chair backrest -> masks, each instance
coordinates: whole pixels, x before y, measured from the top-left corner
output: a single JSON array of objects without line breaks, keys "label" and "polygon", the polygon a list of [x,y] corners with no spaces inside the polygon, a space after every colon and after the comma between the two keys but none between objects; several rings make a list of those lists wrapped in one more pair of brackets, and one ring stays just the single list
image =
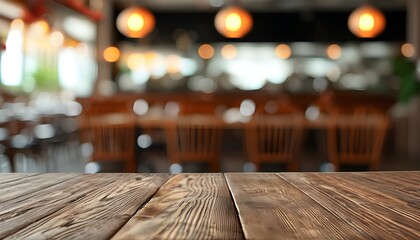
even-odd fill
[{"label": "chair backrest", "polygon": [[222,120],[216,117],[200,115],[189,115],[187,116],[179,116],[176,120],[168,122],[166,125],[167,150],[169,158],[172,163],[195,162],[205,162],[209,163],[211,171],[216,172],[220,170],[218,164],[223,125],[224,124]]},{"label": "chair backrest", "polygon": [[302,115],[295,113],[297,114],[277,115],[263,115],[254,117],[250,122],[246,124],[245,131],[245,138],[246,148],[250,159],[255,165],[257,170],[259,170],[261,163],[279,162],[288,164],[289,170],[297,170],[297,165],[296,158],[302,139],[304,127],[304,119]]},{"label": "chair backrest", "polygon": [[120,100],[110,99],[106,98],[102,99],[91,99],[83,103],[83,111],[77,118],[79,129],[80,140],[83,142],[90,142],[92,137],[92,128],[96,125],[113,124],[123,123],[128,121],[132,121],[135,117],[131,102]]},{"label": "chair backrest", "polygon": [[330,117],[327,135],[327,146],[329,159],[339,171],[342,164],[357,165],[367,164],[370,170],[374,170],[377,169],[380,162],[382,150],[388,125],[388,120],[386,116],[382,114],[376,113],[367,114],[366,112],[362,112],[362,113],[350,115],[343,115],[337,114]]},{"label": "chair backrest", "polygon": [[136,147],[135,130],[135,125],[133,120],[127,118],[125,121],[117,123],[101,123],[97,122],[90,127],[91,133],[90,139],[93,147],[92,161],[120,161],[124,163],[124,168],[126,172],[135,172],[136,170],[135,145]]}]

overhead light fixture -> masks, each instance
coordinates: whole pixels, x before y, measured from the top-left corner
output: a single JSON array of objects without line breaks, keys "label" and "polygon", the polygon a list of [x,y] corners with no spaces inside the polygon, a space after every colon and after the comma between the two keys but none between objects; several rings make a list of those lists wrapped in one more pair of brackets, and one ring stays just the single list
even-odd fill
[{"label": "overhead light fixture", "polygon": [[122,11],[118,16],[116,22],[117,29],[124,35],[130,38],[142,38],[146,36],[154,29],[155,23],[155,19],[153,14],[148,10],[142,7],[131,7]]},{"label": "overhead light fixture", "polygon": [[386,23],[386,19],[384,15],[381,11],[374,7],[369,5],[365,5],[359,8],[358,8],[351,13],[348,20],[348,26],[351,32],[355,35],[362,38],[371,38],[375,37],[381,33],[382,33],[385,28]]},{"label": "overhead light fixture", "polygon": [[216,15],[215,20],[215,26],[217,31],[222,35],[228,38],[240,38],[244,36],[252,29],[253,21],[251,14],[247,11],[237,6],[230,6],[220,10]]}]

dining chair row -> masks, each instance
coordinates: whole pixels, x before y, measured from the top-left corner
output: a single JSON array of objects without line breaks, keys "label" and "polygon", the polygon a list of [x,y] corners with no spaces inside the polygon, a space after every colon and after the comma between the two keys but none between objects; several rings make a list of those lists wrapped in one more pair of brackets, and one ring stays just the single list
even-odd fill
[{"label": "dining chair row", "polygon": [[[328,158],[338,171],[343,164],[365,164],[372,170],[378,169],[385,137],[388,127],[388,120],[385,115],[377,112],[363,111],[358,111],[351,114],[338,112],[327,117],[326,138]],[[249,160],[255,167],[256,172],[260,170],[263,163],[281,163],[286,165],[289,171],[299,171],[297,158],[302,149],[302,145],[307,120],[299,111],[282,114],[257,114],[248,122],[243,124],[245,150]],[[216,172],[220,171],[219,161],[223,135],[226,123],[222,118],[208,114],[186,114],[162,121],[168,158],[171,164],[194,163],[206,163],[209,167],[209,171]],[[100,161],[105,160],[120,161],[124,162],[124,171],[131,172],[136,171],[136,129],[135,116],[122,106],[100,105],[91,109],[90,117],[86,119],[84,135],[85,140],[92,142],[94,148],[91,161]]]}]

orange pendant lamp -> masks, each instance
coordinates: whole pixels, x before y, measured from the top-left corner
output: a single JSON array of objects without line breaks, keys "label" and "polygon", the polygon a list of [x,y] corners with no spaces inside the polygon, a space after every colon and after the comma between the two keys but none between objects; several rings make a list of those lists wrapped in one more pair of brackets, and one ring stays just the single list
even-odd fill
[{"label": "orange pendant lamp", "polygon": [[153,14],[148,10],[142,7],[131,7],[122,11],[118,16],[116,22],[117,29],[124,35],[130,38],[142,38],[146,36],[154,29],[155,23],[155,19]]},{"label": "orange pendant lamp", "polygon": [[382,33],[385,28],[386,24],[386,19],[384,15],[381,11],[374,7],[369,5],[365,5],[359,8],[358,8],[351,13],[348,20],[348,26],[351,32],[355,35],[362,38],[371,38],[375,37],[381,33]]},{"label": "orange pendant lamp", "polygon": [[216,15],[215,20],[215,27],[218,32],[222,35],[228,38],[240,38],[244,36],[252,29],[253,21],[251,14],[247,11],[237,6],[230,6],[220,10]]}]

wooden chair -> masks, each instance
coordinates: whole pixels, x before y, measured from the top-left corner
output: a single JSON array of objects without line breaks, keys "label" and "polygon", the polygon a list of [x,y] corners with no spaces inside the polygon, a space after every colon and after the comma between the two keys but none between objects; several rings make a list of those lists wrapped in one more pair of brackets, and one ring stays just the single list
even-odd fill
[{"label": "wooden chair", "polygon": [[166,130],[166,136],[167,152],[171,163],[208,163],[211,172],[219,172],[219,156],[223,125],[223,121],[215,117],[203,115],[190,115],[188,116],[181,116],[175,120],[167,123],[165,128]]},{"label": "wooden chair", "polygon": [[37,119],[25,120],[21,120],[14,118],[0,124],[0,129],[5,132],[7,138],[0,141],[0,145],[6,146],[4,152],[10,162],[11,170],[15,172],[46,172],[45,162],[42,158],[42,148],[39,140],[34,135],[34,128],[37,124]]},{"label": "wooden chair", "polygon": [[84,114],[85,128],[83,135],[84,140],[92,143],[93,148],[93,152],[91,157],[91,161],[115,161],[124,163],[124,172],[136,172],[137,168],[136,153],[136,127],[135,116],[133,112],[131,103],[122,101],[98,101],[92,103]]},{"label": "wooden chair", "polygon": [[279,115],[263,115],[255,117],[245,126],[245,139],[246,147],[250,160],[255,166],[257,171],[259,171],[262,163],[285,163],[290,171],[298,171],[298,164],[296,160],[298,151],[302,140],[304,127],[304,118],[301,114],[295,113],[297,114]]},{"label": "wooden chair", "polygon": [[6,156],[8,163],[8,167],[10,171],[10,172],[14,172],[14,158],[15,150],[12,146],[10,142],[10,137],[14,135],[19,133],[18,124],[18,122],[13,120],[8,120],[4,122],[0,121],[0,158],[3,153],[5,157]]},{"label": "wooden chair", "polygon": [[105,123],[107,122],[102,123],[96,122],[90,126],[91,133],[90,138],[93,147],[93,151],[91,161],[119,161],[124,163],[124,172],[136,172],[137,166],[135,151],[136,142],[135,133],[135,122],[130,118],[121,118],[122,122]]},{"label": "wooden chair", "polygon": [[342,165],[367,165],[370,170],[377,170],[379,166],[386,133],[388,125],[388,120],[385,115],[376,113],[368,114],[365,112],[351,115],[336,114],[330,117],[327,132],[327,149],[329,160],[331,163],[335,165],[337,171],[340,171]]}]

